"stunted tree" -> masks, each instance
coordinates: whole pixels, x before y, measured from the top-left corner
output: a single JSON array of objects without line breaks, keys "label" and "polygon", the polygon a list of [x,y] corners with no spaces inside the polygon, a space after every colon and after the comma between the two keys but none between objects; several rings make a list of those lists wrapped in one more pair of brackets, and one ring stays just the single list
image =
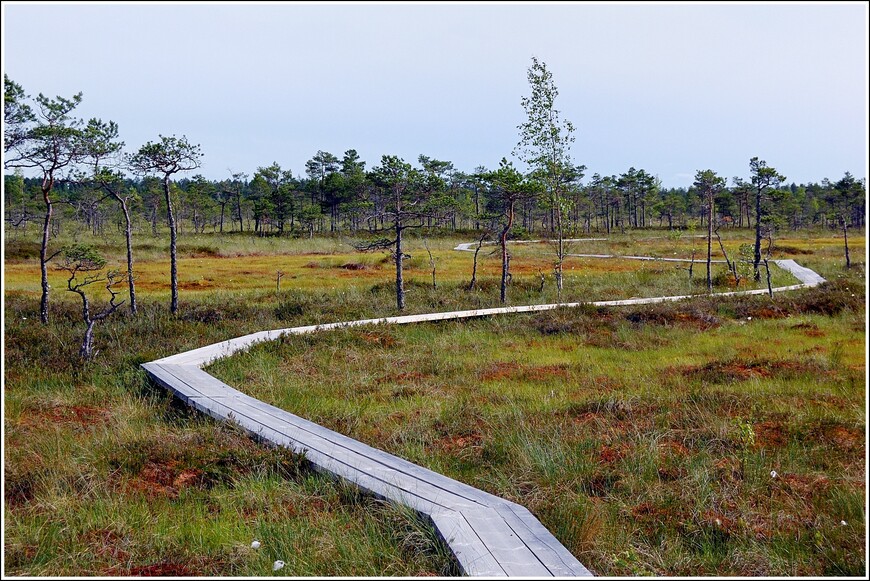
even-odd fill
[{"label": "stunted tree", "polygon": [[706,280],[708,292],[712,294],[713,288],[711,266],[713,227],[715,214],[714,209],[716,196],[725,188],[726,184],[725,179],[717,176],[715,172],[709,169],[697,171],[695,178],[694,185],[705,202],[707,213],[707,225],[708,227],[707,240]]},{"label": "stunted tree", "polygon": [[118,140],[118,126],[114,121],[104,122],[98,119],[91,119],[83,131],[83,153],[89,172],[83,179],[92,182],[103,191],[112,197],[120,205],[125,221],[125,235],[127,259],[127,279],[131,313],[136,314],[137,306],[133,265],[132,222],[130,212],[130,205],[137,196],[135,190],[125,188],[123,171],[120,171],[124,162],[121,151],[125,143]]},{"label": "stunted tree", "polygon": [[529,166],[533,173],[545,186],[550,214],[551,231],[557,235],[556,260],[554,271],[560,300],[563,286],[563,264],[566,253],[564,242],[565,200],[564,196],[567,185],[576,179],[577,171],[571,160],[569,150],[574,140],[574,125],[569,121],[561,119],[560,113],[554,106],[559,92],[545,63],[532,56],[532,65],[528,70],[527,75],[532,95],[522,98],[521,103],[528,119],[519,125],[520,139],[514,154]]},{"label": "stunted tree", "polygon": [[185,136],[178,138],[174,136],[168,137],[160,135],[160,142],[149,142],[142,146],[137,153],[129,157],[129,165],[136,173],[155,175],[161,178],[167,209],[167,214],[170,231],[171,289],[171,311],[174,315],[178,310],[177,249],[177,231],[171,196],[171,176],[184,171],[190,171],[200,167],[202,155],[199,145],[190,144]]},{"label": "stunted tree", "polygon": [[[105,260],[93,247],[82,245],[73,245],[63,249],[63,262],[56,268],[68,272],[67,290],[78,294],[82,301],[82,318],[86,327],[79,353],[82,359],[89,360],[94,356],[93,343],[93,335],[95,323],[112,315],[124,302],[115,303],[118,293],[113,288],[121,279],[117,272],[111,271],[105,274],[101,272],[106,264]],[[106,282],[105,286],[111,297],[109,303],[100,311],[94,314],[91,310],[91,303],[84,289],[90,285],[102,281]]]},{"label": "stunted tree", "polygon": [[852,222],[859,222],[852,219],[856,208],[859,208],[866,195],[864,184],[853,177],[850,172],[846,172],[843,178],[837,181],[829,191],[827,198],[829,209],[830,218],[836,221],[842,230],[844,243],[845,263],[847,269],[851,268],[851,263],[848,238],[848,229]]},{"label": "stunted tree", "polygon": [[24,93],[20,86],[5,77],[4,98],[4,110],[5,120],[10,123],[11,132],[4,137],[5,157],[4,165],[8,168],[30,168],[41,173],[41,193],[45,208],[42,238],[40,250],[41,285],[40,318],[43,324],[48,323],[48,304],[49,286],[47,272],[47,264],[54,255],[48,255],[48,247],[53,207],[52,193],[58,180],[73,167],[81,154],[82,121],[70,115],[81,102],[83,95],[79,93],[68,99],[59,96],[52,99],[39,94],[36,100],[36,113],[29,112],[29,106],[23,103]]},{"label": "stunted tree", "polygon": [[534,197],[537,192],[536,184],[525,179],[521,173],[513,167],[512,163],[503,158],[500,163],[498,170],[484,174],[483,178],[489,185],[489,198],[498,208],[502,217],[502,227],[499,234],[502,262],[502,269],[500,289],[500,302],[507,303],[507,286],[509,277],[510,255],[507,249],[507,238],[514,222],[514,213],[517,202]]},{"label": "stunted tree", "polygon": [[372,221],[389,224],[386,228],[371,229],[382,232],[391,231],[391,236],[356,246],[360,251],[387,249],[391,251],[396,267],[396,297],[397,307],[401,312],[405,307],[405,294],[403,268],[404,259],[408,257],[403,249],[403,234],[406,229],[422,227],[430,212],[421,193],[421,175],[412,166],[396,156],[383,155],[381,161],[381,165],[373,168],[370,176],[378,191],[380,201],[371,217]]},{"label": "stunted tree", "polygon": [[[755,207],[755,236],[753,266],[755,282],[760,281],[761,276],[759,266],[762,260],[762,241],[764,237],[765,226],[772,214],[771,201],[771,193],[779,187],[786,178],[774,168],[768,166],[766,162],[754,156],[750,161],[751,180],[750,180]],[[742,182],[737,182],[738,189],[743,186]]]}]

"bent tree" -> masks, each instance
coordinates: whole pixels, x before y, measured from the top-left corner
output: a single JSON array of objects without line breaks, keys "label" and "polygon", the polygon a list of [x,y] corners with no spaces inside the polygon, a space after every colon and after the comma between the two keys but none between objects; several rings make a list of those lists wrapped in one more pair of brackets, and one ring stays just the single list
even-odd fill
[{"label": "bent tree", "polygon": [[122,157],[121,150],[125,143],[118,140],[118,125],[112,121],[106,122],[92,118],[84,129],[83,152],[90,174],[85,178],[114,198],[120,206],[125,220],[125,234],[127,258],[127,279],[131,313],[136,314],[137,310],[133,264],[132,231],[132,222],[130,212],[130,204],[137,197],[134,189],[125,191],[124,176],[119,169],[122,165]]},{"label": "bent tree", "polygon": [[47,254],[53,208],[52,192],[58,180],[63,177],[63,172],[70,170],[79,158],[81,149],[82,121],[70,115],[81,102],[83,94],[79,93],[68,99],[58,96],[52,100],[40,93],[36,99],[36,113],[31,113],[28,106],[19,103],[24,97],[23,90],[6,77],[4,91],[4,118],[11,115],[13,132],[8,141],[4,140],[6,158],[4,164],[8,168],[29,168],[41,173],[40,189],[45,207],[40,255],[41,282],[40,319],[43,324],[48,323],[48,303],[49,287],[46,264],[55,256]]},{"label": "bent tree", "polygon": [[[94,327],[97,322],[106,318],[116,311],[124,302],[116,303],[117,293],[113,288],[119,280],[118,273],[111,271],[104,275],[100,271],[107,265],[105,260],[93,247],[82,245],[73,245],[63,249],[63,261],[57,268],[65,271],[70,275],[67,281],[67,290],[78,294],[82,301],[82,316],[86,329],[80,349],[80,355],[82,359],[89,360],[93,358],[93,337]],[[105,286],[111,297],[108,305],[99,312],[92,314],[90,301],[84,290],[87,286],[105,280]]]},{"label": "bent tree", "polygon": [[536,184],[525,180],[521,173],[513,167],[514,166],[503,157],[498,170],[484,174],[483,179],[490,187],[490,198],[497,206],[503,218],[502,227],[499,234],[502,262],[502,269],[500,289],[500,301],[504,304],[507,300],[506,295],[510,264],[510,256],[506,245],[507,237],[513,225],[515,207],[518,202],[532,198],[537,194]]},{"label": "bent tree", "polygon": [[171,313],[176,314],[178,310],[177,249],[177,232],[171,197],[170,184],[170,177],[178,172],[189,171],[200,167],[202,155],[199,145],[190,144],[185,136],[178,138],[174,136],[168,137],[160,135],[160,142],[148,142],[129,158],[129,166],[138,173],[161,176],[163,189],[167,206],[167,214],[170,231],[171,291]]}]

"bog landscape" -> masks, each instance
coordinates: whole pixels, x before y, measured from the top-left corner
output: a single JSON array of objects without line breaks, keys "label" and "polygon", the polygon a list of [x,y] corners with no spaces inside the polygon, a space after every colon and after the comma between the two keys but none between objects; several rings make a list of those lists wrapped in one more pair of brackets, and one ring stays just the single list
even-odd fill
[{"label": "bog landscape", "polygon": [[[454,529],[442,523],[456,495],[485,504],[525,507],[498,524],[525,551],[549,550],[572,574],[704,576],[864,576],[866,534],[866,180],[848,173],[795,184],[764,158],[747,151],[744,175],[728,180],[713,169],[698,169],[691,188],[668,188],[643,168],[602,176],[572,158],[575,129],[556,108],[557,86],[545,62],[532,58],[513,160],[465,171],[425,154],[410,162],[389,154],[368,166],[352,148],[340,155],[317,150],[299,176],[273,162],[211,180],[196,173],[208,152],[184,136],[158,135],[141,147],[128,146],[115,122],[77,117],[84,96],[47,97],[4,77],[4,312],[4,573],[31,576],[333,576],[516,574],[532,564],[509,560],[494,519],[469,517]],[[341,460],[343,448],[367,451],[392,470],[424,475],[420,488],[456,491],[438,500]],[[289,429],[278,438],[234,402],[272,414],[340,444],[319,450]],[[224,341],[260,332],[371,319],[365,324],[271,334],[222,352]],[[162,367],[216,344],[186,380]],[[466,311],[476,312],[410,320],[391,318]]]}]

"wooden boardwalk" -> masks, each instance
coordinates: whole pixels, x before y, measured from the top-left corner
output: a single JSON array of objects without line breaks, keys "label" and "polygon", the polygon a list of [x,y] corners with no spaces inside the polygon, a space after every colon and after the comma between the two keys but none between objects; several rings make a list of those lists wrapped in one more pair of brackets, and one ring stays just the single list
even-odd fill
[{"label": "wooden boardwalk", "polygon": [[[244,394],[203,371],[202,366],[263,341],[274,340],[285,334],[299,334],[372,324],[404,324],[512,313],[541,311],[583,304],[570,303],[508,307],[372,319],[258,332],[147,363],[142,366],[155,381],[194,408],[219,420],[233,421],[257,438],[304,453],[315,469],[346,480],[379,497],[408,506],[429,518],[452,552],[464,574],[476,576],[591,576],[590,572],[525,508],[374,448]],[[789,260],[775,262],[793,274],[802,283],[773,290],[782,291],[817,285],[825,281],[818,274]],[[692,298],[688,296],[663,297],[594,302],[590,304],[605,306],[643,304]],[[768,290],[724,293],[720,295],[761,294]]]}]

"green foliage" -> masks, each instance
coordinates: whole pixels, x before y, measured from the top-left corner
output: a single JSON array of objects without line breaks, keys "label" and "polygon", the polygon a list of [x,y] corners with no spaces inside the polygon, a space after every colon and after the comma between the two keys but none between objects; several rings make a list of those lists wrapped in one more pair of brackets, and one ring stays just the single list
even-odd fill
[{"label": "green foliage", "polygon": [[73,271],[95,271],[100,270],[106,266],[106,260],[92,245],[76,244],[67,246],[62,249],[62,254],[64,261],[64,268]]},{"label": "green foliage", "polygon": [[531,94],[520,101],[528,118],[518,126],[520,133],[520,141],[515,150],[518,156],[547,181],[550,194],[554,196],[565,174],[571,166],[569,159],[569,149],[574,140],[573,133],[575,129],[570,121],[562,120],[559,112],[555,107],[555,100],[559,93],[547,65],[533,56],[532,64],[527,73]]},{"label": "green foliage", "polygon": [[24,142],[28,137],[29,124],[35,120],[32,109],[26,101],[27,97],[21,85],[11,80],[4,72],[4,163],[8,158],[10,152]]},{"label": "green foliage", "polygon": [[737,434],[737,440],[743,454],[752,449],[756,441],[756,436],[751,423],[743,418],[737,417],[733,421]]},{"label": "green foliage", "polygon": [[168,177],[182,171],[189,171],[200,167],[202,155],[200,145],[190,143],[185,136],[180,137],[159,135],[159,142],[148,142],[128,159],[129,166],[133,171],[143,175],[158,175],[168,179]]}]

